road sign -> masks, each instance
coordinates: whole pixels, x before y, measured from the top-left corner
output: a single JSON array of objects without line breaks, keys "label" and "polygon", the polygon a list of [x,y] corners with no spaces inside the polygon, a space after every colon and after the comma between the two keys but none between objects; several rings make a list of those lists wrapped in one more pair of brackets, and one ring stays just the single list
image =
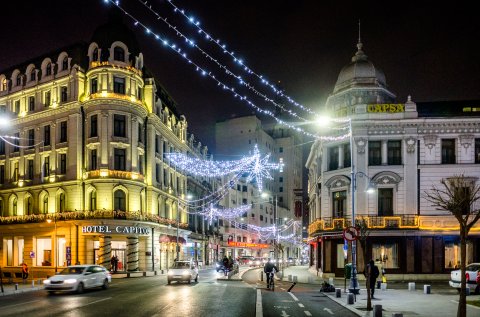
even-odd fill
[{"label": "road sign", "polygon": [[30,258],[35,258],[35,252],[34,251],[30,251]]},{"label": "road sign", "polygon": [[351,226],[344,229],[343,234],[344,239],[351,241],[357,240],[359,237],[359,230],[356,228],[352,226]]}]

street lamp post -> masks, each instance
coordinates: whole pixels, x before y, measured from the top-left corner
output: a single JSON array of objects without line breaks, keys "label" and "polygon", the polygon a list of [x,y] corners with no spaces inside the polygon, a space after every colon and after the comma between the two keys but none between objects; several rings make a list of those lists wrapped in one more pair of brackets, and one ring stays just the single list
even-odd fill
[{"label": "street lamp post", "polygon": [[[352,208],[351,206],[352,214],[352,226],[354,227],[356,226],[355,217],[355,203],[356,175],[354,161],[354,154],[352,121],[350,117],[349,122],[350,144],[351,173],[351,196]],[[352,241],[352,269],[350,282],[349,289],[351,293],[357,294],[358,292],[357,270],[356,261],[356,239]]]},{"label": "street lamp post", "polygon": [[[180,216],[179,218],[180,212],[180,199],[181,198],[177,197],[177,206],[176,219],[177,223],[176,234],[176,260],[180,260],[179,257],[179,226]],[[178,193],[177,194],[178,196]]]}]

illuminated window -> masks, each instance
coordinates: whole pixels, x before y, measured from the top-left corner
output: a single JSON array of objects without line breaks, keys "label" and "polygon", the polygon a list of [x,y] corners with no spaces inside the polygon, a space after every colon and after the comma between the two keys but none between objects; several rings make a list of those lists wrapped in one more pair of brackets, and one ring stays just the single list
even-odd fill
[{"label": "illuminated window", "polygon": [[344,244],[337,244],[337,258],[336,256],[337,262],[337,268],[342,268],[342,270],[345,266],[345,256],[343,248],[344,248]]},{"label": "illuminated window", "polygon": [[332,193],[333,211],[333,217],[336,218],[343,218],[346,212],[346,195],[347,195],[346,191],[338,191]]},{"label": "illuminated window", "polygon": [[17,216],[17,210],[18,212],[17,206],[18,208],[18,200],[15,196],[12,200],[12,210],[11,208],[12,214],[13,216]]},{"label": "illuminated window", "polygon": [[[460,268],[460,243],[457,238],[449,237],[445,237],[445,268],[452,269],[456,269]],[[473,258],[473,244],[467,242],[466,247],[466,263],[472,263],[474,259]]]},{"label": "illuminated window", "polygon": [[6,260],[5,264],[8,266],[13,266],[13,252],[14,254],[13,245],[13,239],[11,238],[4,238],[3,241],[3,249],[7,252],[3,253],[6,255]]},{"label": "illuminated window", "polygon": [[1,83],[1,91],[6,91],[7,89],[7,80],[5,79],[3,79]]},{"label": "illuminated window", "polygon": [[399,268],[398,247],[398,243],[386,243],[378,244],[374,243],[372,246],[372,258],[376,261],[383,261],[383,267],[387,269]]},{"label": "illuminated window", "polygon": [[45,214],[48,213],[48,196],[46,195],[44,195],[43,199],[41,201],[41,212]]},{"label": "illuminated window", "polygon": [[52,240],[49,236],[48,238],[37,238],[36,241],[36,266],[52,266]]},{"label": "illuminated window", "polygon": [[16,242],[17,240],[17,255],[18,257],[16,265],[20,266],[24,261],[24,256],[23,258],[24,250],[24,240],[22,237],[15,238]]},{"label": "illuminated window", "polygon": [[119,61],[125,62],[125,52],[123,48],[117,46],[117,47],[114,48],[114,60]]}]

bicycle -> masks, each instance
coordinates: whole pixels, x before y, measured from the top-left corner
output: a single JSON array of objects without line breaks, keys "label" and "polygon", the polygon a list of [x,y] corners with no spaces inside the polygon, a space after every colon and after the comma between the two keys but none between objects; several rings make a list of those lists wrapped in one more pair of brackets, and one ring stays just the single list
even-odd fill
[{"label": "bicycle", "polygon": [[275,285],[274,280],[274,272],[272,271],[273,272],[268,272],[267,275],[268,276],[267,279],[267,288],[272,290],[273,292],[274,290]]}]

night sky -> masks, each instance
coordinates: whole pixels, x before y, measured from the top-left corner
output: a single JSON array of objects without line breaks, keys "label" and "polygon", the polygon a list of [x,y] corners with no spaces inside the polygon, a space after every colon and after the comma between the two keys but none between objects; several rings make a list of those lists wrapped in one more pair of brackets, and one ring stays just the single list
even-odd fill
[{"label": "night sky", "polygon": [[[428,4],[418,1],[411,3],[402,2],[320,1],[270,1],[252,0],[234,1],[222,0],[173,1],[201,22],[201,27],[224,43],[253,70],[273,82],[279,82],[286,94],[318,112],[332,91],[341,68],[347,64],[355,52],[358,35],[358,20],[361,19],[361,34],[364,50],[374,65],[384,71],[389,89],[396,93],[398,102],[404,102],[409,94],[416,101],[465,100],[480,100],[480,19],[473,5],[459,1],[446,5],[433,1]],[[51,0],[47,1],[18,1],[0,10],[1,31],[0,71],[67,45],[81,41],[88,42],[96,27],[106,22],[112,5],[99,0]],[[214,122],[231,117],[252,113],[252,109],[197,72],[193,67],[159,43],[129,19],[125,18],[126,25],[135,30],[143,53],[146,66],[164,86],[178,104],[178,111],[187,117],[190,129],[210,150],[214,150]],[[248,77],[222,52],[199,36],[195,28],[179,15],[172,12],[172,7],[164,0],[152,0],[147,3],[184,33],[192,37],[200,47],[273,98],[270,90],[266,89],[253,77]],[[155,32],[179,43],[188,55],[231,84],[235,82],[222,75],[222,71],[176,37],[163,22],[159,21],[137,0],[124,0],[119,2]],[[272,109],[272,105],[257,98],[259,107]],[[238,91],[255,97],[237,85],[233,85]]]}]

